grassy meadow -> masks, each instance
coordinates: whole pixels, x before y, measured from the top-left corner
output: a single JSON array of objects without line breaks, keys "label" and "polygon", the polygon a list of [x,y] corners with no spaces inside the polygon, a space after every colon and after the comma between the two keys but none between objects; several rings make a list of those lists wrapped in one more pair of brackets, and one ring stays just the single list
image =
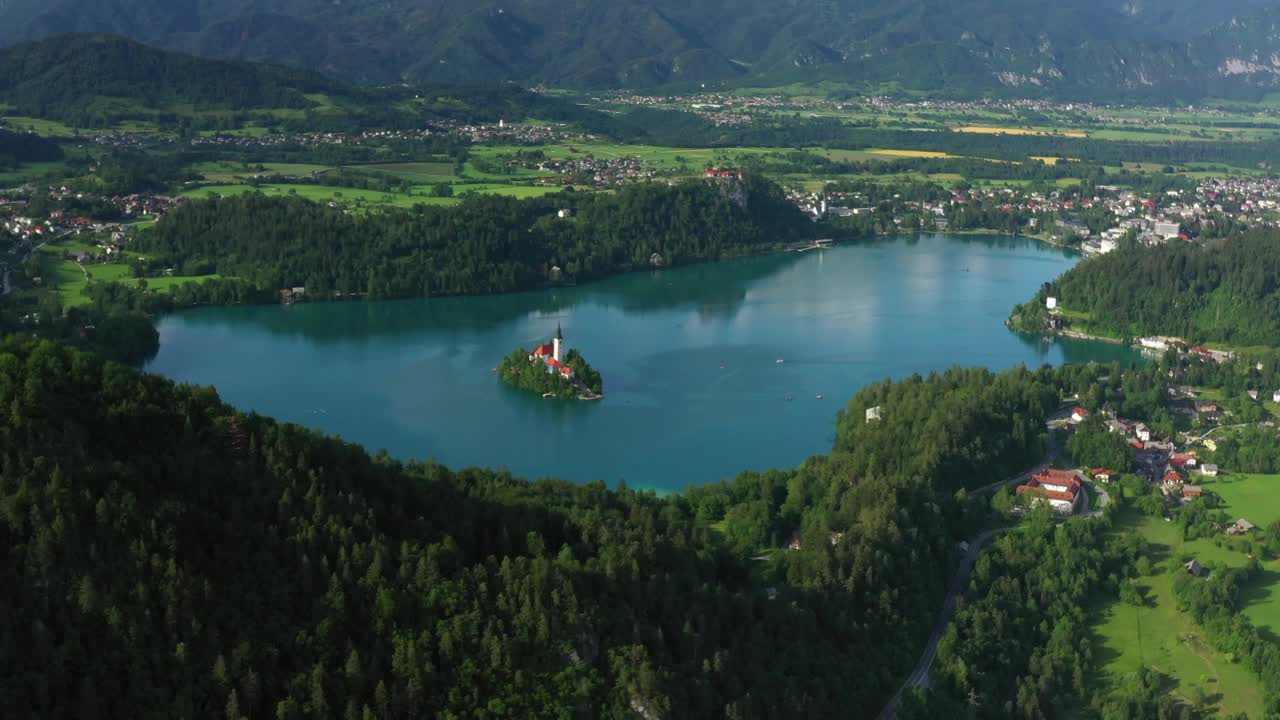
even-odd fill
[{"label": "grassy meadow", "polygon": [[[1132,673],[1145,666],[1173,678],[1172,692],[1190,703],[1197,687],[1220,714],[1247,713],[1249,717],[1261,717],[1266,699],[1258,678],[1242,665],[1212,648],[1190,617],[1177,609],[1173,591],[1173,576],[1166,571],[1167,562],[1193,556],[1203,564],[1219,563],[1231,566],[1243,566],[1248,558],[1236,549],[1217,545],[1212,539],[1183,540],[1176,524],[1157,518],[1130,512],[1119,517],[1118,528],[1140,532],[1152,545],[1153,573],[1137,581],[1146,594],[1147,604],[1139,607],[1111,599],[1094,606],[1091,629],[1102,675],[1094,682],[1108,682],[1110,678]],[[1265,565],[1268,591],[1280,573],[1280,560]],[[1252,599],[1246,613],[1254,608]]]}]

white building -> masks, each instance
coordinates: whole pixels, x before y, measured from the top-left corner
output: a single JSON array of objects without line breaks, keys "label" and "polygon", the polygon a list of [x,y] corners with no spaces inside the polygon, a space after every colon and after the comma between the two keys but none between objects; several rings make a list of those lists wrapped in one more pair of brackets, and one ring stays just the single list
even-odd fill
[{"label": "white building", "polygon": [[1155,222],[1153,226],[1153,233],[1164,239],[1169,240],[1177,238],[1181,232],[1180,225],[1174,222]]},{"label": "white building", "polygon": [[865,418],[867,423],[881,420],[882,410],[881,406],[875,406],[877,407],[868,408],[865,413]]},{"label": "white building", "polygon": [[1151,431],[1145,424],[1138,424],[1135,429],[1135,434],[1138,440],[1142,442],[1150,442],[1152,436]]},{"label": "white building", "polygon": [[[1048,310],[1053,310],[1057,309],[1058,302],[1056,297],[1048,297],[1046,301],[1046,306]],[[1280,393],[1276,394],[1280,395]]]}]

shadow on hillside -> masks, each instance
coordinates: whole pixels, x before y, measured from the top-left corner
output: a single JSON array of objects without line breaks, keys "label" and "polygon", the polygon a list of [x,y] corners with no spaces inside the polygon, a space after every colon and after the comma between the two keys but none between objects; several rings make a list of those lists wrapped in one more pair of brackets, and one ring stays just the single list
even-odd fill
[{"label": "shadow on hillside", "polygon": [[[1242,607],[1246,608],[1255,604],[1274,603],[1280,603],[1280,572],[1269,569],[1263,569],[1244,586],[1241,595]],[[1259,632],[1266,641],[1274,643],[1280,642],[1280,636],[1273,627],[1258,626]]]}]

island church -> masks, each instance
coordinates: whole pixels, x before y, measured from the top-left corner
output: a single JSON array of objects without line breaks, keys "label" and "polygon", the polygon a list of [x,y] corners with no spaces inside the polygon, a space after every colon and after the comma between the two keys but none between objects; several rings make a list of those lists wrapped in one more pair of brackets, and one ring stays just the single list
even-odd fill
[{"label": "island church", "polygon": [[559,373],[564,379],[571,379],[575,376],[573,369],[564,363],[563,354],[563,337],[561,328],[558,323],[556,334],[551,343],[539,345],[529,357],[530,362],[544,362],[549,373]]}]

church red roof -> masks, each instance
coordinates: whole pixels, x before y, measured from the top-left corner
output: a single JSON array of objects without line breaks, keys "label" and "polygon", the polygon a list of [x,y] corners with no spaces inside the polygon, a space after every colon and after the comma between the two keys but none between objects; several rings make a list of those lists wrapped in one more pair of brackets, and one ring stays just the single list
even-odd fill
[{"label": "church red roof", "polygon": [[552,356],[554,353],[554,346],[548,343],[538,346],[533,353],[536,356]]}]

